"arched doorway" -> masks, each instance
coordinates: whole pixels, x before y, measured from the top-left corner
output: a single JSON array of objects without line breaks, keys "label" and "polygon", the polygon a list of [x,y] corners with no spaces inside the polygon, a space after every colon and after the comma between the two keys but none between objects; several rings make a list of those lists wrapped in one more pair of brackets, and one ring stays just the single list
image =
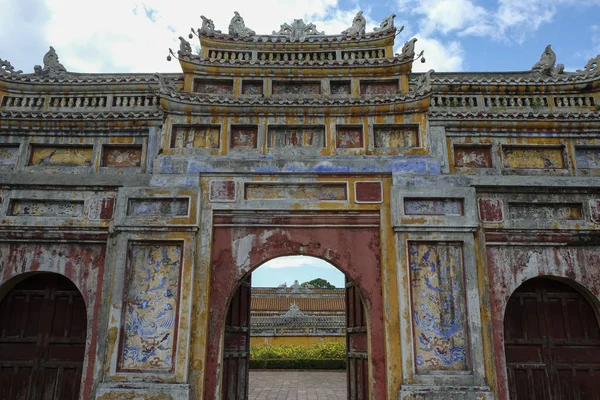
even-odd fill
[{"label": "arched doorway", "polygon": [[31,276],[16,284],[0,302],[0,398],[10,400],[14,399],[25,400],[77,400],[79,395],[86,340],[86,329],[87,321],[85,304],[82,295],[74,284],[62,275],[50,273],[40,273]]},{"label": "arched doorway", "polygon": [[504,319],[504,339],[509,392],[512,400],[530,399],[545,400],[585,400],[600,399],[600,332],[597,317],[591,305],[584,296],[572,287],[558,280],[547,278],[534,278],[524,283],[511,295],[506,308]]},{"label": "arched doorway", "polygon": [[[251,337],[251,295],[252,287],[251,283],[252,273],[248,273],[241,280],[230,301],[226,315],[224,331],[224,342],[222,366],[221,399],[226,400],[243,400],[248,398],[249,378],[249,352]],[[366,309],[360,289],[349,277],[345,275],[345,324],[343,328],[346,338],[346,379],[347,387],[344,391],[350,399],[369,399],[368,338],[367,318]],[[297,295],[306,298],[310,296],[310,289],[303,289],[293,286],[291,290],[280,288],[279,292],[302,293]],[[335,270],[335,265],[319,260],[322,263],[326,263]],[[304,257],[302,258],[318,260],[314,257]],[[283,260],[290,257],[279,257]]]}]

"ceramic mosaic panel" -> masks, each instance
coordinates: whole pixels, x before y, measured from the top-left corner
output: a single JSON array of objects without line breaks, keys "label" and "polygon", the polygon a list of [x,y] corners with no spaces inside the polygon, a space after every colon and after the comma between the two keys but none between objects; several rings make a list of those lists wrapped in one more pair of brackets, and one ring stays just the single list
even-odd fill
[{"label": "ceramic mosaic panel", "polygon": [[209,149],[218,149],[220,145],[220,126],[216,125],[182,125],[178,126],[173,126],[172,141],[172,148],[186,148]]},{"label": "ceramic mosaic panel", "polygon": [[323,126],[272,126],[268,128],[268,146],[277,148],[292,147],[324,147],[325,129]]},{"label": "ceramic mosaic panel", "polygon": [[565,168],[562,147],[558,147],[508,146],[503,146],[502,149],[504,164],[504,168],[527,169],[554,169]]},{"label": "ceramic mosaic panel", "polygon": [[418,136],[418,125],[381,125],[379,126],[374,126],[374,134],[375,148],[386,149],[416,147],[419,145]]},{"label": "ceramic mosaic panel", "polygon": [[518,219],[550,221],[561,220],[578,220],[582,219],[582,203],[509,203],[509,217],[512,219]]},{"label": "ceramic mosaic panel", "polygon": [[102,166],[107,167],[124,168],[139,167],[141,166],[142,150],[142,146],[104,146],[103,151]]},{"label": "ceramic mosaic panel", "polygon": [[321,93],[321,85],[320,81],[272,81],[272,91],[273,95],[317,95]]},{"label": "ceramic mosaic panel", "polygon": [[304,200],[327,201],[342,201],[347,200],[347,185],[344,183],[315,184],[311,183],[303,184],[275,184],[253,183],[249,183],[245,185],[245,198],[248,200]]},{"label": "ceramic mosaic panel", "polygon": [[239,147],[244,148],[257,148],[258,126],[249,126],[231,125],[231,148],[235,148]]},{"label": "ceramic mosaic panel", "polygon": [[219,80],[197,79],[194,83],[194,92],[206,94],[213,94],[222,95],[233,94],[233,80]]},{"label": "ceramic mosaic panel", "polygon": [[463,371],[469,369],[469,359],[466,304],[462,254],[462,245],[455,243],[409,243],[409,258],[412,298],[412,308],[415,360],[417,373],[435,371]]},{"label": "ceramic mosaic panel", "polygon": [[464,214],[463,200],[455,198],[429,198],[425,199],[405,198],[404,201],[405,215],[438,215],[459,216]]},{"label": "ceramic mosaic panel", "polygon": [[84,201],[49,200],[17,199],[10,202],[10,216],[54,217],[79,217],[83,216],[84,206]]},{"label": "ceramic mosaic panel", "polygon": [[210,201],[215,202],[230,202],[235,201],[236,196],[235,189],[235,181],[215,181],[210,181]]},{"label": "ceramic mosaic panel", "polygon": [[363,148],[363,130],[362,126],[336,126],[336,148]]},{"label": "ceramic mosaic panel", "polygon": [[455,167],[480,168],[492,168],[491,146],[470,146],[454,145],[454,163]]},{"label": "ceramic mosaic panel", "polygon": [[123,371],[172,371],[176,342],[176,331],[182,248],[181,244],[157,244],[131,243],[129,247],[127,275],[127,286],[123,302],[123,322],[119,362],[119,369]]},{"label": "ceramic mosaic panel", "polygon": [[590,170],[600,170],[600,148],[576,148],[575,153],[576,165],[580,172],[585,175],[591,172]]},{"label": "ceramic mosaic panel", "polygon": [[17,161],[19,153],[19,144],[15,145],[0,145],[0,167],[5,166],[14,166]]},{"label": "ceramic mosaic panel", "polygon": [[243,81],[242,84],[242,94],[251,95],[262,95],[263,93],[263,82],[261,81]]},{"label": "ceramic mosaic panel", "polygon": [[71,147],[63,146],[50,146],[32,145],[31,154],[29,165],[36,166],[51,166],[74,167],[86,167],[92,165],[93,151],[93,146],[75,146]]},{"label": "ceramic mosaic panel", "polygon": [[132,216],[151,217],[149,216],[171,217],[188,216],[189,198],[174,198],[152,199],[129,199],[127,211],[127,215]]},{"label": "ceramic mosaic panel", "polygon": [[386,95],[395,94],[399,93],[399,84],[398,80],[385,80],[381,81],[360,81],[360,90],[361,94],[366,95]]},{"label": "ceramic mosaic panel", "polygon": [[331,95],[350,95],[351,93],[351,85],[350,81],[331,81],[330,84],[330,91]]},{"label": "ceramic mosaic panel", "polygon": [[501,199],[480,198],[478,201],[479,209],[479,217],[482,222],[503,222],[503,210],[502,205],[503,203]]}]

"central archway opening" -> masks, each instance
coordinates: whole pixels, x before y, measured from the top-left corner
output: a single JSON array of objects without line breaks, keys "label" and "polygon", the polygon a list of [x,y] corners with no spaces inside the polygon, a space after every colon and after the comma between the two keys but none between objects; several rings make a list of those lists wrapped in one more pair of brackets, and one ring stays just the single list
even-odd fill
[{"label": "central archway opening", "polygon": [[[347,276],[332,264],[319,258],[307,256],[285,256],[275,258],[264,263],[243,278],[230,303],[225,324],[225,347],[223,363],[222,399],[242,399],[318,397],[326,393],[339,398],[368,398],[368,355],[367,324],[364,305],[360,291]],[[243,342],[247,351],[247,359],[240,355],[244,353]]]}]

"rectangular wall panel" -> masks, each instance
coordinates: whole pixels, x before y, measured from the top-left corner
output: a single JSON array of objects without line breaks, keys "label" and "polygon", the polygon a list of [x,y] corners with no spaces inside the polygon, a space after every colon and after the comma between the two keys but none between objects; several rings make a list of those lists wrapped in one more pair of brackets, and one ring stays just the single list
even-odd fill
[{"label": "rectangular wall panel", "polygon": [[177,327],[182,245],[166,243],[153,244],[149,243],[130,242],[128,251],[127,284],[124,297],[119,365],[120,371],[158,371],[171,372],[174,367]]},{"label": "rectangular wall panel", "polygon": [[411,287],[415,364],[418,373],[427,373],[433,371],[464,371],[470,369],[464,276],[462,247],[461,243],[433,242],[409,242],[409,260]]}]

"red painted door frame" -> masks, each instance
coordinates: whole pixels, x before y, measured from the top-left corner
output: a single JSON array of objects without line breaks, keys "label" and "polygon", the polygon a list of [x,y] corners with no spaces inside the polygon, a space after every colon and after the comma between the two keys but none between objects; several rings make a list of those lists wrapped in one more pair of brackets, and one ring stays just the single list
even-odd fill
[{"label": "red painted door frame", "polygon": [[270,259],[288,255],[308,255],[324,259],[340,269],[359,289],[367,310],[370,343],[371,399],[382,399],[386,398],[386,374],[380,254],[380,212],[294,212],[246,212],[240,213],[220,211],[213,216],[213,235],[211,257],[209,334],[207,348],[204,394],[206,400],[217,399],[221,394],[223,350],[226,315],[232,297],[241,281],[248,273]]}]

